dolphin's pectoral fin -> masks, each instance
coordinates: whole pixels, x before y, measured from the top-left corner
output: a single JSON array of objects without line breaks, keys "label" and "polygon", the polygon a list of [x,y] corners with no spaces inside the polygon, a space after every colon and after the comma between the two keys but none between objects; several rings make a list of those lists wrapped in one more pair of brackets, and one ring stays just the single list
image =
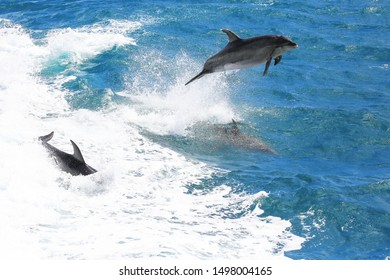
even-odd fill
[{"label": "dolphin's pectoral fin", "polygon": [[233,42],[237,40],[241,40],[235,33],[231,31],[226,29],[222,29],[221,31],[222,31],[227,34],[227,35],[229,39],[229,43]]},{"label": "dolphin's pectoral fin", "polygon": [[274,65],[277,65],[279,62],[280,64],[280,62],[282,58],[281,54],[280,56],[276,57],[274,60],[274,62],[275,60]]},{"label": "dolphin's pectoral fin", "polygon": [[44,136],[39,137],[38,139],[43,142],[47,142],[51,140],[54,134],[54,131],[49,134]]},{"label": "dolphin's pectoral fin", "polygon": [[84,163],[85,163],[85,162],[82,155],[80,150],[76,144],[71,140],[70,140],[72,144],[74,151],[74,152],[73,156],[80,161]]},{"label": "dolphin's pectoral fin", "polygon": [[272,57],[267,61],[263,74],[264,77],[267,73],[272,59]]}]

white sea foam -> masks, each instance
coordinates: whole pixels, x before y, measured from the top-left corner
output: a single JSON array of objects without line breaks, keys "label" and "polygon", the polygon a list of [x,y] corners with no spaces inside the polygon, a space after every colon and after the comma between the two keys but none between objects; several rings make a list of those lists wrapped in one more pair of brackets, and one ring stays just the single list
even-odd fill
[{"label": "white sea foam", "polygon": [[49,52],[53,59],[62,59],[64,63],[78,63],[95,56],[116,46],[132,45],[136,44],[135,40],[127,36],[127,34],[138,29],[142,25],[138,22],[124,21],[116,21],[112,20],[107,22],[74,29],[70,28],[53,30],[49,32],[46,38],[46,45]]},{"label": "white sea foam", "polygon": [[[262,200],[267,194],[263,192],[251,195],[234,193],[229,185],[221,185],[215,189],[189,192],[188,186],[214,176],[221,176],[228,171],[219,170],[154,143],[139,133],[138,126],[145,125],[147,129],[180,132],[191,122],[214,117],[222,120],[233,113],[225,88],[219,87],[207,78],[193,87],[182,87],[183,81],[191,76],[188,69],[160,94],[141,84],[133,98],[135,103],[106,111],[71,110],[63,97],[66,93],[59,88],[42,81],[39,76],[48,54],[62,46],[60,52],[70,52],[77,58],[86,59],[108,50],[116,44],[133,44],[127,33],[117,37],[111,37],[113,30],[93,26],[72,30],[59,30],[48,33],[47,44],[36,44],[26,30],[11,22],[2,22],[0,28],[0,178],[0,258],[82,259],[167,258],[207,259],[214,258],[280,258],[286,250],[298,249],[303,240],[289,232],[290,223],[277,217],[260,217]],[[88,164],[99,170],[95,175],[73,177],[60,171],[37,140],[38,136],[55,131],[51,144],[71,153],[70,138],[79,145]],[[77,39],[81,33],[88,43],[77,40],[68,45],[69,36]],[[95,38],[116,38],[109,46],[104,40],[91,40]],[[177,60],[178,66],[187,58],[182,56]],[[116,23],[128,26],[130,22]]]},{"label": "white sea foam", "polygon": [[[135,114],[131,114],[133,122],[155,133],[162,134],[175,134],[184,135],[187,133],[186,129],[198,122],[204,121],[216,123],[223,123],[230,122],[232,118],[238,118],[238,114],[229,99],[229,91],[224,74],[215,74],[206,76],[186,87],[185,84],[193,75],[197,74],[194,70],[199,72],[202,66],[184,54],[179,54],[173,58],[166,58],[162,54],[155,51],[151,51],[134,58],[141,65],[146,66],[136,70],[134,75],[129,79],[127,95],[133,103],[131,108]],[[170,80],[173,82],[166,82]]]}]

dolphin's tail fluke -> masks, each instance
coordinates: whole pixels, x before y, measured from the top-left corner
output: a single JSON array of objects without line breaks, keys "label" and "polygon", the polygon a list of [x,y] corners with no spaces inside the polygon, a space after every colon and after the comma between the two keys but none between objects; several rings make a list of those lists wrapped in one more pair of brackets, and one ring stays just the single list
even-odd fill
[{"label": "dolphin's tail fluke", "polygon": [[39,137],[38,139],[41,141],[46,143],[47,142],[51,140],[54,134],[54,131],[49,134],[44,136]]},{"label": "dolphin's tail fluke", "polygon": [[201,72],[186,83],[185,85],[187,85],[195,80],[200,78],[204,76],[204,75],[208,73],[208,72],[203,70],[202,72]]}]

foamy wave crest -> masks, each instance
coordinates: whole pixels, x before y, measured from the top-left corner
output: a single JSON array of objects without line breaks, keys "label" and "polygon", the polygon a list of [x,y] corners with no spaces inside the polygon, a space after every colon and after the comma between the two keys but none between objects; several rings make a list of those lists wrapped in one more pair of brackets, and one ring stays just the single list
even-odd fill
[{"label": "foamy wave crest", "polygon": [[135,40],[126,35],[141,27],[141,23],[129,21],[119,21],[111,20],[109,21],[79,28],[72,28],[53,30],[49,32],[46,38],[48,51],[54,60],[60,57],[63,61],[63,63],[79,63],[87,59],[89,59],[99,54],[116,46],[132,45],[136,44]]},{"label": "foamy wave crest", "polygon": [[67,104],[61,92],[49,87],[41,81],[38,75],[41,68],[42,61],[47,54],[46,48],[36,45],[28,32],[18,25],[6,20],[0,20],[0,58],[1,62],[0,67],[0,108],[1,118],[0,122],[2,129],[0,133],[10,135],[16,135],[25,134],[31,132],[32,123],[49,114],[57,114],[65,112],[68,108]]}]

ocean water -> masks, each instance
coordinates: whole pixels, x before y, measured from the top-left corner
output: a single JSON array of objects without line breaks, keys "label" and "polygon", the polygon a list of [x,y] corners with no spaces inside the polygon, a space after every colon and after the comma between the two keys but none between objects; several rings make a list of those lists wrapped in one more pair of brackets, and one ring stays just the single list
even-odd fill
[{"label": "ocean water", "polygon": [[[0,259],[126,259],[130,258],[207,259],[389,259],[390,253],[390,6],[388,1],[273,1],[269,0],[167,1],[134,1],[56,0],[20,1],[0,0]],[[267,75],[262,77],[264,66],[232,72],[210,74],[184,87],[185,82],[200,72],[206,59],[224,47],[228,40],[222,28],[231,29],[243,38],[269,34],[283,34],[300,46],[284,54],[280,65],[271,66]],[[68,152],[72,151],[70,138],[78,144],[87,163],[98,170],[97,174],[75,177],[60,171],[36,138],[55,131],[52,144]],[[229,143],[216,136],[216,128],[228,127],[233,118],[243,132],[264,142],[278,153],[274,155]]]}]

